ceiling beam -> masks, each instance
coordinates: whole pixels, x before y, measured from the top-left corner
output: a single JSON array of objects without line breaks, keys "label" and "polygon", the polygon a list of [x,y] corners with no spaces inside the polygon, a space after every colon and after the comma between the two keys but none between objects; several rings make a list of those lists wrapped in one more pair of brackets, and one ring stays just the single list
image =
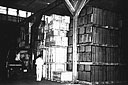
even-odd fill
[{"label": "ceiling beam", "polygon": [[62,4],[63,2],[63,0],[57,0],[55,1],[47,6],[47,7],[44,8],[39,10],[35,13],[21,22],[19,23],[22,24],[28,22],[35,16],[39,16],[37,15],[41,13],[43,14],[48,11],[49,11]]},{"label": "ceiling beam", "polygon": [[78,7],[76,7],[75,15],[78,16],[80,13],[83,7],[88,3],[89,3],[90,0],[83,0],[79,3],[81,4],[78,4]]},{"label": "ceiling beam", "polygon": [[65,4],[71,13],[73,15],[75,11],[75,8],[74,7],[69,0],[65,0],[64,4]]}]

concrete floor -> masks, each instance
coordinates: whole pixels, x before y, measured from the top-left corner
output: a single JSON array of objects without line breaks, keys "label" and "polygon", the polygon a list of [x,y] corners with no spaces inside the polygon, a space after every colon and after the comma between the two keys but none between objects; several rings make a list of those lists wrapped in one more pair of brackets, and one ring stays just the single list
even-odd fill
[{"label": "concrete floor", "polygon": [[[6,80],[0,82],[0,85],[81,85],[79,84],[75,84],[65,83],[61,83],[48,80],[44,79],[41,80],[43,81],[37,82],[36,80],[36,76],[35,75],[27,74],[21,74],[16,76],[14,75],[10,78]],[[85,85],[85,84],[84,83],[84,85]]]},{"label": "concrete floor", "polygon": [[43,80],[39,82],[33,81],[35,80],[31,80],[25,79],[27,80],[19,80],[13,81],[1,82],[0,85],[67,85],[65,84],[58,83],[56,82],[52,82],[47,80]]}]

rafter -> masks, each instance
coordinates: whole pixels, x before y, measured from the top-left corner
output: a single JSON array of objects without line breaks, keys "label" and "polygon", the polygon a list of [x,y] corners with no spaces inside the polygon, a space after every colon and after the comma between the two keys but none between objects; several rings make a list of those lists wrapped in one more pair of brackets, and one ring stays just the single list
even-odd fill
[{"label": "rafter", "polygon": [[65,4],[68,8],[72,15],[74,14],[75,10],[74,6],[73,6],[69,0],[65,0]]},{"label": "rafter", "polygon": [[35,13],[21,22],[20,24],[28,22],[35,16],[39,16],[37,15],[41,13],[43,14],[48,11],[49,11],[58,6],[62,4],[63,2],[63,0],[57,0],[55,1],[47,6],[47,7],[44,8],[39,10]]}]

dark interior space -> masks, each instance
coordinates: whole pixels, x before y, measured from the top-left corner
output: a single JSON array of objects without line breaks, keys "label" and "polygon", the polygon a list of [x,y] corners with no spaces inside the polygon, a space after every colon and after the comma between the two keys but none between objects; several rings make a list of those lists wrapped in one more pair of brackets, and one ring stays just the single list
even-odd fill
[{"label": "dark interior space", "polygon": [[[123,18],[123,24],[122,24],[123,27],[121,31],[122,31],[121,34],[122,34],[122,44],[121,45],[122,45],[122,57],[124,57],[124,60],[127,60],[123,62],[127,63],[128,66],[128,57],[127,57],[128,56],[128,38],[127,37],[128,36],[128,5],[127,4],[128,3],[127,0],[124,1],[122,3],[120,3],[121,4],[121,14],[122,14],[122,18]],[[125,57],[124,56],[125,56]]]},{"label": "dark interior space", "polygon": [[6,79],[7,76],[6,73],[7,75],[5,65],[6,65],[5,62],[6,62],[6,58],[8,54],[9,49],[15,48],[17,44],[17,38],[19,34],[18,35],[19,31],[18,33],[19,28],[18,30],[18,24],[17,23],[7,22],[0,22],[0,30],[1,28],[0,35],[0,74],[1,76],[0,77],[2,77],[2,79]]}]

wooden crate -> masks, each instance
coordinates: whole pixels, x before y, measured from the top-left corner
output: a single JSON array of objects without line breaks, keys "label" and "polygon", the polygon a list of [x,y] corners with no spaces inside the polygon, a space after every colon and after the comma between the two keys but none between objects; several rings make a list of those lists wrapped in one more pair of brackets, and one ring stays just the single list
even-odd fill
[{"label": "wooden crate", "polygon": [[72,81],[72,72],[66,71],[53,71],[53,80],[61,82],[67,82]]},{"label": "wooden crate", "polygon": [[84,24],[84,25],[89,24],[95,24],[103,26],[111,26],[116,27],[120,27],[122,26],[118,24],[121,24],[121,18],[120,14],[106,10],[95,7],[89,6],[85,6],[82,10],[79,17],[78,21],[78,25],[80,26]]},{"label": "wooden crate", "polygon": [[118,30],[107,28],[100,27],[89,25],[90,26],[85,26],[79,27],[78,32],[78,43],[81,44],[85,44],[90,43],[95,44],[110,45],[114,46],[122,44],[120,43],[121,39],[120,31]]},{"label": "wooden crate", "polygon": [[83,50],[81,51],[79,51],[81,49],[78,49],[78,57],[78,61],[85,62],[101,63],[121,63],[120,57],[121,59],[120,53],[121,55],[120,49],[117,47],[103,47],[99,46],[85,45],[80,45],[84,47],[81,48],[85,48],[83,52]]},{"label": "wooden crate", "polygon": [[48,58],[49,56],[48,62],[52,62],[56,63],[54,62],[59,63],[65,63],[67,60],[67,47],[49,47],[48,50],[49,48],[48,54],[49,52]]},{"label": "wooden crate", "polygon": [[78,70],[79,68],[78,73],[78,80],[82,81],[93,82],[105,82],[103,83],[108,82],[116,82],[127,81],[121,78],[125,78],[124,74],[119,72],[122,72],[122,66],[114,65],[78,65]]}]

